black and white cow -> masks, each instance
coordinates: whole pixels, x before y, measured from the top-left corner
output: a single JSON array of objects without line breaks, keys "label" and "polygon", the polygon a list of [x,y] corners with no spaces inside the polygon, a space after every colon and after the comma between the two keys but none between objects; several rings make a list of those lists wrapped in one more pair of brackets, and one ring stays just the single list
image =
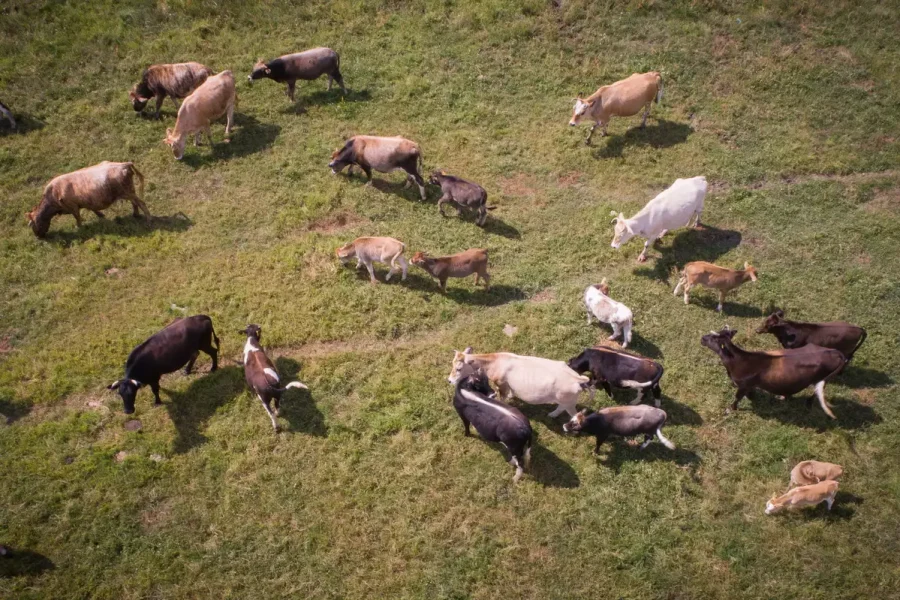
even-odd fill
[{"label": "black and white cow", "polygon": [[[257,325],[251,324],[239,332],[248,336],[243,353],[243,359],[246,382],[262,403],[272,422],[276,434],[279,430],[276,419],[280,411],[280,402],[282,394],[289,388],[309,389],[307,386],[298,381],[291,382],[282,388],[277,387],[279,382],[279,376],[274,365],[268,357],[260,344],[261,328]],[[274,414],[270,407],[271,401],[274,401]]]},{"label": "black and white cow", "polygon": [[657,362],[608,347],[595,347],[586,349],[580,354],[567,362],[569,368],[580,374],[589,373],[591,389],[590,395],[592,401],[598,384],[602,386],[610,398],[612,398],[612,387],[638,389],[637,397],[630,403],[634,405],[639,404],[642,400],[645,389],[651,389],[655,399],[655,405],[659,408],[662,391],[659,383],[664,371],[663,367]]},{"label": "black and white cow", "polygon": [[211,318],[205,315],[196,315],[190,317],[180,318],[152,336],[131,351],[126,361],[124,378],[109,385],[107,389],[116,390],[123,399],[125,414],[133,414],[137,390],[144,385],[149,385],[155,397],[155,404],[161,404],[159,393],[159,382],[162,375],[174,372],[183,367],[186,375],[190,373],[196,359],[201,350],[212,358],[211,372],[217,369],[217,359],[219,340],[215,334]]},{"label": "black and white cow", "polygon": [[488,382],[488,378],[482,370],[477,371],[460,379],[456,385],[453,404],[463,423],[465,436],[470,436],[470,424],[474,426],[483,440],[502,443],[511,454],[510,464],[517,469],[513,481],[517,483],[526,468],[530,465],[532,439],[532,428],[527,418],[518,410],[495,399],[495,395]]},{"label": "black and white cow", "polygon": [[617,406],[603,409],[590,414],[585,410],[579,411],[563,428],[565,433],[580,435],[595,435],[596,443],[593,453],[597,454],[603,442],[611,436],[632,437],[639,435],[644,435],[645,440],[639,448],[643,450],[652,441],[654,434],[666,448],[674,450],[675,446],[662,434],[661,429],[667,419],[666,413],[662,409],[642,405],[640,406]]}]

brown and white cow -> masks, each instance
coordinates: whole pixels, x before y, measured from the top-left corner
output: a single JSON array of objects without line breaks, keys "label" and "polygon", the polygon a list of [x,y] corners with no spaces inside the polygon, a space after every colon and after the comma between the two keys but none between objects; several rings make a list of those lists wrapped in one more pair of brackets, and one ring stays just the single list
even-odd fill
[{"label": "brown and white cow", "polygon": [[412,180],[417,184],[423,202],[426,197],[424,182],[419,169],[423,157],[418,144],[402,137],[383,137],[359,135],[351,138],[339,149],[332,154],[332,161],[327,165],[335,175],[347,166],[349,175],[353,166],[358,166],[366,173],[367,185],[371,185],[373,169],[384,174],[398,169],[407,173],[407,187]]},{"label": "brown and white cow", "polygon": [[166,95],[171,98],[177,109],[179,108],[177,100],[187,97],[214,72],[204,65],[196,62],[183,63],[150,65],[143,73],[141,81],[134,85],[129,93],[129,97],[136,112],[142,112],[151,98],[156,97],[156,107],[155,118],[159,120],[161,107]]},{"label": "brown and white cow", "polygon": [[484,282],[485,290],[489,289],[490,276],[487,271],[488,263],[488,251],[480,248],[474,248],[453,255],[441,257],[428,257],[424,252],[416,252],[411,260],[412,264],[420,267],[434,277],[439,280],[441,292],[446,292],[447,278],[464,278],[475,273],[475,285],[478,286],[479,276]]},{"label": "brown and white cow", "polygon": [[385,279],[386,283],[396,271],[398,267],[402,270],[402,281],[407,279],[408,263],[402,255],[406,248],[405,244],[393,238],[387,237],[361,237],[336,249],[336,254],[343,265],[355,257],[357,261],[356,270],[365,265],[369,273],[371,284],[379,283],[374,275],[373,262],[378,262],[390,265],[390,269]]},{"label": "brown and white cow", "polygon": [[765,515],[774,514],[782,510],[814,506],[826,501],[828,510],[831,510],[839,486],[839,482],[829,480],[814,484],[794,488],[782,496],[773,495],[772,499],[766,504]]},{"label": "brown and white cow", "polygon": [[170,128],[166,130],[165,143],[171,147],[175,158],[180,161],[183,157],[186,142],[188,135],[195,134],[195,145],[199,145],[202,132],[206,134],[210,145],[212,145],[210,123],[227,114],[225,133],[227,143],[233,123],[233,115],[237,99],[233,74],[228,69],[216,75],[208,77],[205,82],[186,98],[178,112],[178,116],[174,130]]},{"label": "brown and white cow", "polygon": [[809,485],[825,481],[837,481],[843,476],[843,470],[841,466],[836,464],[811,460],[799,462],[792,470],[790,478],[791,484],[796,485]]},{"label": "brown and white cow", "polygon": [[[56,177],[45,186],[41,202],[26,217],[35,235],[40,238],[45,236],[49,228],[51,220],[56,214],[70,214],[75,218],[77,226],[81,226],[82,222],[80,214],[81,209],[92,210],[99,218],[105,218],[101,211],[111,206],[117,199],[127,199],[132,203],[134,217],[139,217],[141,210],[148,221],[151,217],[148,208],[141,198],[144,190],[144,177],[131,162],[104,162]],[[134,184],[135,175],[139,179],[140,197],[136,192]]]},{"label": "brown and white cow", "polygon": [[842,321],[834,322],[814,323],[786,320],[782,310],[775,310],[755,332],[760,333],[772,333],[784,348],[797,348],[810,344],[835,349],[843,353],[849,362],[866,339],[867,333],[864,328]]},{"label": "brown and white cow", "polygon": [[653,99],[660,103],[663,93],[663,85],[661,77],[657,71],[640,74],[636,73],[625,79],[599,88],[594,94],[586,98],[577,97],[569,125],[574,126],[586,121],[593,121],[594,123],[585,141],[589,145],[594,131],[599,125],[602,129],[602,136],[606,136],[608,124],[612,116],[623,117],[636,115],[644,106],[641,128],[645,127]]}]

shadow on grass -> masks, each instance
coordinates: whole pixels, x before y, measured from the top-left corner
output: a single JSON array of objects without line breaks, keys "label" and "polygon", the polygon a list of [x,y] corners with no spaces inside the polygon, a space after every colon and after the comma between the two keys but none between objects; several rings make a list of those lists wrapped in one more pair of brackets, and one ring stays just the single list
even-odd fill
[{"label": "shadow on grass", "polygon": [[[304,433],[315,436],[324,437],[328,435],[328,428],[324,421],[324,417],[317,407],[312,397],[311,391],[300,389],[291,389],[284,394],[281,403],[281,414],[290,424],[290,432]],[[296,380],[306,384],[299,375],[301,365],[295,360],[285,357],[280,357],[275,360],[276,368],[281,377],[282,385]]]},{"label": "shadow on grass", "polygon": [[846,367],[842,373],[837,376],[836,380],[842,384],[852,388],[876,388],[887,387],[893,384],[894,380],[887,374],[883,372],[863,367],[858,367],[851,363]]},{"label": "shadow on grass", "polygon": [[663,394],[661,400],[661,407],[668,415],[667,423],[674,425],[685,425],[698,426],[703,424],[704,420],[694,409],[685,404],[678,402],[665,394]]},{"label": "shadow on grass", "polygon": [[28,114],[14,113],[13,115],[16,121],[17,126],[15,130],[12,129],[8,121],[4,118],[0,118],[0,137],[10,136],[19,134],[23,135],[41,129],[45,126],[44,122]]},{"label": "shadow on grass", "polygon": [[[519,230],[513,226],[494,216],[489,212],[486,221],[480,228],[488,234],[501,236],[510,239],[521,239],[521,234]],[[478,216],[477,212],[448,205],[445,205],[446,219],[457,219],[478,226],[476,223]],[[455,215],[450,211],[455,209],[457,211]]]},{"label": "shadow on grass", "polygon": [[11,424],[25,416],[31,411],[32,406],[28,404],[19,403],[0,398],[0,422],[4,422],[7,424]]},{"label": "shadow on grass", "polygon": [[[640,450],[639,446],[629,444],[620,438],[611,438],[604,443],[600,450],[600,457],[606,452],[606,458],[599,458],[602,464],[618,473],[626,462],[637,461],[650,462],[660,460],[673,462],[680,466],[694,468],[698,467],[701,461],[700,457],[695,452],[678,447],[674,451],[663,446],[656,438],[645,450]],[[592,452],[595,441],[593,437],[586,437],[591,441],[588,449]],[[636,439],[643,440],[642,436]]]},{"label": "shadow on grass", "polygon": [[[367,89],[359,90],[348,89],[345,95],[335,83],[331,91],[327,91],[327,89],[320,89],[306,94],[302,94],[301,84],[298,81],[298,85],[295,95],[296,101],[281,110],[282,114],[301,114],[305,113],[307,107],[336,104],[354,102],[367,102],[371,100],[371,94]],[[283,91],[285,87],[279,84]]]},{"label": "shadow on grass", "polygon": [[231,134],[231,142],[226,142],[215,134],[218,129],[218,136],[223,136],[222,129],[214,128],[214,141],[211,151],[204,136],[204,145],[197,147],[193,147],[193,141],[190,139],[183,158],[184,163],[195,169],[205,165],[257,153],[271,146],[274,142],[281,130],[281,126],[270,123],[262,123],[253,117],[243,114],[235,113],[235,128]]},{"label": "shadow on grass", "polygon": [[[486,291],[480,283],[476,288],[473,284],[474,276],[448,280],[446,296],[454,302],[482,306],[498,306],[511,302],[525,299],[525,293],[521,288],[499,284],[493,285]],[[430,294],[441,294],[438,281],[429,276],[424,276],[410,269],[406,281],[400,281],[403,286],[426,294],[423,299],[430,301]],[[359,279],[368,280],[368,273],[363,268],[357,275]]]},{"label": "shadow on grass", "polygon": [[[722,315],[730,317],[753,318],[759,317],[765,314],[760,308],[741,303],[731,301],[727,299],[723,305]],[[690,302],[697,305],[712,311],[715,311],[718,305],[718,294],[714,291],[709,291],[707,294],[694,296],[694,289],[690,298]]]},{"label": "shadow on grass", "polygon": [[630,146],[650,146],[657,149],[666,148],[685,142],[693,130],[688,124],[659,119],[656,125],[650,125],[644,128],[637,126],[630,129],[622,135],[612,135],[602,139],[606,142],[593,152],[594,157],[600,159],[621,157],[624,149]]},{"label": "shadow on grass", "polygon": [[739,245],[742,239],[741,233],[737,231],[720,229],[702,224],[701,229],[686,229],[678,230],[672,242],[671,248],[662,251],[662,255],[656,259],[652,267],[643,267],[633,270],[634,274],[663,282],[671,285],[673,290],[677,281],[669,281],[669,277],[675,272],[677,266],[683,267],[687,262],[696,261],[702,261],[713,262],[720,257]]},{"label": "shadow on grass", "polygon": [[163,402],[177,433],[173,449],[176,454],[182,454],[205,442],[207,438],[201,432],[208,419],[222,406],[234,399],[244,390],[245,386],[242,368],[237,366],[220,366],[216,372],[197,372],[191,377],[197,377],[184,392],[176,392],[165,390],[169,397],[168,401]]},{"label": "shadow on grass", "polygon": [[[833,429],[859,429],[882,422],[883,418],[870,407],[851,401],[840,398],[828,397],[828,390],[826,387],[826,397],[833,406],[832,411],[838,419],[831,419],[822,411],[818,401],[813,395],[798,395],[786,400],[779,400],[767,393],[756,390],[749,396],[752,411],[761,418],[777,420],[785,424],[822,431]],[[747,399],[743,399],[740,406],[746,407]]]},{"label": "shadow on grass", "polygon": [[68,245],[76,241],[83,242],[99,234],[123,237],[141,237],[149,235],[155,231],[169,231],[182,232],[189,229],[194,223],[184,213],[179,212],[169,216],[153,216],[149,222],[141,218],[130,216],[91,220],[86,222],[82,227],[71,230],[51,231],[47,234],[46,241]]},{"label": "shadow on grass", "polygon": [[16,577],[26,575],[37,575],[47,571],[55,569],[55,564],[47,557],[39,553],[28,550],[15,550],[7,547],[8,555],[0,557],[0,578],[5,578]]},{"label": "shadow on grass", "polygon": [[[579,487],[580,479],[572,467],[547,448],[539,444],[537,432],[535,432],[531,453],[531,459],[530,468],[525,470],[525,477],[530,477],[545,487],[563,488],[570,489]],[[508,463],[511,457],[509,451],[499,443],[488,442],[481,439],[476,432],[473,436],[492,448]],[[510,479],[514,471],[514,467],[510,467]]]},{"label": "shadow on grass", "polygon": [[853,494],[845,492],[838,491],[830,511],[825,503],[818,505],[814,508],[797,511],[796,517],[806,521],[819,520],[823,519],[829,521],[849,520],[853,518],[856,511],[855,507],[863,504],[864,499]]},{"label": "shadow on grass", "polygon": [[[410,184],[407,188],[405,179],[402,182],[389,181],[378,177],[379,173],[373,170],[372,187],[385,194],[391,194],[415,202],[423,202],[420,197],[418,187],[414,184]],[[360,178],[365,183],[365,173],[358,174],[354,169],[354,174],[348,177]],[[425,203],[429,202],[426,189],[426,198]],[[405,172],[399,170],[398,173],[402,173],[405,178]],[[383,176],[388,174],[380,174]]]}]

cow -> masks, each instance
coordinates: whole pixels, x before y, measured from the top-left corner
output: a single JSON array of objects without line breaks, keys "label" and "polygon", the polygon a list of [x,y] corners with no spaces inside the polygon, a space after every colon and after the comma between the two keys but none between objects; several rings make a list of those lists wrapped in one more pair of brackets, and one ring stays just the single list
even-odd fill
[{"label": "cow", "polygon": [[237,101],[234,78],[231,71],[227,70],[210,77],[185,99],[180,108],[174,130],[167,128],[164,142],[171,147],[176,161],[183,158],[186,141],[189,135],[194,134],[194,145],[199,146],[202,132],[206,133],[210,146],[212,142],[210,123],[227,114],[225,133],[227,143],[233,124],[234,109]]},{"label": "cow", "polygon": [[323,75],[328,75],[327,89],[331,92],[333,80],[337,82],[345,94],[347,93],[340,70],[340,57],[333,49],[323,47],[319,47],[301,52],[285,55],[267,62],[259,58],[248,78],[248,82],[252,85],[253,81],[264,78],[268,78],[280,83],[287,83],[286,94],[293,103],[296,80],[314,80]]},{"label": "cow", "polygon": [[141,80],[133,86],[129,93],[129,97],[136,112],[142,112],[151,98],[156,97],[155,119],[159,120],[161,107],[166,96],[170,97],[177,110],[179,106],[177,100],[185,98],[206,81],[209,76],[213,75],[213,71],[204,65],[196,62],[151,65],[143,72]]},{"label": "cow", "polygon": [[807,460],[797,464],[791,472],[790,479],[790,484],[802,486],[814,484],[823,481],[837,481],[843,476],[843,470],[841,466],[836,464],[811,460]]},{"label": "cow", "polygon": [[[758,388],[781,397],[789,397],[812,385],[816,386],[815,393],[824,412],[832,419],[836,419],[824,397],[824,384],[841,371],[846,363],[845,357],[837,350],[811,345],[802,348],[765,352],[746,351],[734,344],[732,339],[737,332],[726,328],[718,332],[711,332],[701,338],[701,344],[718,355],[737,390],[731,409],[736,411],[739,401],[750,393],[753,389]],[[806,405],[811,406],[811,398]]]},{"label": "cow", "polygon": [[[80,209],[91,210],[98,218],[106,218],[101,211],[109,207],[118,199],[126,199],[131,202],[134,218],[139,217],[141,210],[148,221],[152,218],[146,205],[141,198],[144,191],[144,177],[131,162],[105,162],[55,177],[44,188],[41,202],[25,215],[36,237],[43,238],[49,229],[51,219],[58,214],[70,214],[75,218],[78,228],[82,223]],[[139,179],[140,196],[135,190],[134,177]]]},{"label": "cow", "polygon": [[464,278],[475,273],[475,285],[478,285],[479,277],[483,278],[485,290],[489,289],[490,276],[487,271],[488,265],[488,251],[480,248],[474,248],[453,255],[441,257],[430,257],[422,252],[416,252],[411,260],[412,264],[422,268],[432,276],[439,280],[441,292],[446,293],[447,278]]},{"label": "cow", "polygon": [[497,400],[483,371],[477,370],[457,381],[453,401],[453,405],[463,423],[465,436],[470,437],[470,424],[474,426],[482,439],[492,442],[500,442],[511,454],[510,464],[516,468],[513,481],[518,482],[524,471],[530,466],[533,431],[527,418],[517,409]]},{"label": "cow", "polygon": [[614,435],[625,437],[644,435],[644,441],[640,447],[641,451],[650,444],[655,434],[661,443],[671,450],[675,449],[674,444],[663,435],[661,430],[667,419],[666,413],[661,409],[644,405],[638,406],[618,406],[606,408],[590,413],[585,409],[577,413],[562,427],[565,433],[577,435],[593,435],[597,438],[593,454],[599,454],[600,447],[609,436]]},{"label": "cow", "polygon": [[654,397],[656,407],[660,407],[661,395],[660,380],[664,373],[663,367],[655,361],[611,348],[601,346],[586,349],[566,363],[569,368],[580,374],[589,373],[591,389],[589,398],[593,401],[598,384],[603,387],[609,397],[613,398],[612,387],[637,390],[637,397],[629,404],[634,405],[640,404],[645,390],[649,389]]},{"label": "cow", "polygon": [[215,333],[211,318],[206,315],[196,315],[178,319],[161,330],[133,349],[126,361],[124,377],[108,386],[108,390],[116,390],[123,400],[125,415],[134,413],[135,400],[138,389],[145,385],[149,385],[155,397],[155,405],[161,404],[159,393],[159,382],[162,375],[174,372],[183,367],[185,375],[189,374],[201,350],[212,358],[211,373],[217,370],[218,362],[219,340]]},{"label": "cow", "polygon": [[663,97],[663,84],[659,72],[650,72],[641,74],[635,73],[627,78],[599,88],[596,92],[584,100],[580,96],[576,98],[572,117],[568,125],[575,126],[586,121],[593,121],[594,123],[584,143],[589,146],[594,130],[601,125],[602,136],[606,136],[608,124],[612,116],[623,117],[632,116],[638,113],[643,106],[645,108],[640,127],[644,129],[654,98],[658,105]]},{"label": "cow", "polygon": [[15,131],[17,129],[17,125],[11,111],[7,106],[0,102],[0,116],[4,119],[10,123],[11,130]]},{"label": "cow", "polygon": [[613,220],[615,224],[614,238],[611,244],[612,248],[617,249],[633,237],[638,236],[646,238],[643,250],[638,258],[638,262],[645,262],[648,248],[668,231],[676,228],[692,226],[699,227],[701,214],[704,207],[704,200],[707,190],[706,177],[698,176],[687,179],[677,179],[672,186],[662,192],[644,206],[637,214],[630,218],[625,218],[622,212]]},{"label": "cow", "polygon": [[622,347],[626,349],[632,339],[633,317],[632,311],[625,305],[612,299],[608,296],[609,288],[606,278],[604,277],[599,285],[591,285],[586,288],[583,299],[587,313],[587,322],[590,326],[592,317],[596,318],[599,322],[611,324],[613,331],[608,340],[613,340],[621,334],[622,338]]},{"label": "cow", "polygon": [[443,204],[449,204],[460,210],[467,209],[477,213],[476,223],[479,227],[484,226],[487,216],[487,211],[494,210],[496,206],[487,206],[487,193],[483,187],[477,184],[449,174],[441,170],[434,170],[429,179],[430,184],[440,186],[442,194],[438,201],[438,206],[441,216],[446,216],[443,209]]},{"label": "cow", "polygon": [[557,408],[548,415],[553,419],[564,411],[571,415],[576,414],[576,405],[580,392],[588,386],[589,378],[576,373],[563,362],[538,357],[524,356],[504,352],[485,354],[474,354],[470,346],[462,352],[455,351],[450,374],[448,378],[449,383],[455,385],[460,379],[469,375],[477,369],[482,369],[492,384],[496,385],[502,401],[515,397],[529,404],[558,404]]},{"label": "cow", "polygon": [[393,238],[387,237],[361,237],[336,249],[336,255],[342,264],[346,264],[353,258],[357,258],[356,269],[364,265],[368,270],[371,284],[377,284],[372,263],[377,262],[390,265],[390,269],[385,279],[386,283],[396,271],[398,267],[402,270],[401,280],[407,280],[408,263],[402,255],[406,248],[405,244]]},{"label": "cow", "polygon": [[734,270],[721,267],[708,262],[697,261],[686,264],[674,291],[676,297],[683,290],[683,296],[685,305],[689,304],[689,293],[693,286],[697,285],[718,290],[719,294],[718,312],[723,311],[723,304],[727,293],[748,281],[757,282],[757,270],[746,261],[743,270]]},{"label": "cow", "polygon": [[808,344],[835,349],[841,352],[849,362],[866,339],[867,333],[864,328],[841,321],[835,322],[813,323],[785,320],[783,311],[779,309],[772,313],[756,331],[758,334],[767,333],[773,334],[784,348],[799,348]]},{"label": "cow", "polygon": [[372,184],[372,170],[385,173],[400,169],[407,173],[407,187],[412,180],[418,185],[421,199],[425,201],[426,195],[424,180],[419,171],[422,157],[419,145],[412,141],[401,137],[383,137],[359,135],[348,139],[343,147],[332,153],[332,159],[328,166],[334,175],[349,165],[348,174],[352,171],[353,166],[358,166],[365,172],[368,186]]},{"label": "cow", "polygon": [[830,512],[839,486],[839,482],[831,480],[794,488],[782,496],[773,495],[772,499],[766,503],[765,515],[771,515],[786,509],[800,508],[808,506],[815,506],[825,501]]},{"label": "cow", "polygon": [[[280,379],[275,366],[268,357],[260,344],[261,336],[261,328],[255,324],[250,324],[238,333],[248,336],[243,351],[243,361],[245,377],[247,384],[263,405],[270,418],[275,432],[278,433],[279,429],[276,419],[280,412],[280,403],[283,393],[290,388],[309,389],[306,385],[298,381],[293,381],[282,387],[278,387]],[[270,406],[274,401],[274,414]]]}]

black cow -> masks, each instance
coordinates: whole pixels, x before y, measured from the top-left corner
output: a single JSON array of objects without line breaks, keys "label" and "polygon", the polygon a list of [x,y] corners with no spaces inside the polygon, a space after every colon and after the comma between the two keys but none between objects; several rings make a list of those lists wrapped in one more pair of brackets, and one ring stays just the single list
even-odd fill
[{"label": "black cow", "polygon": [[655,405],[659,407],[662,393],[659,382],[665,371],[660,364],[647,358],[639,357],[616,349],[604,347],[587,348],[580,354],[567,362],[568,367],[580,374],[589,373],[591,390],[590,395],[592,401],[599,383],[612,399],[612,387],[638,389],[637,397],[630,404],[635,405],[641,403],[645,389],[650,388],[655,398]]},{"label": "black cow", "polygon": [[844,322],[811,323],[785,320],[783,310],[777,310],[771,314],[755,332],[760,333],[771,333],[777,338],[782,347],[792,349],[811,344],[840,351],[849,362],[868,336],[864,328]]},{"label": "black cow", "polygon": [[8,121],[12,130],[15,131],[17,127],[16,121],[15,120],[10,109],[1,102],[0,103],[0,118],[4,119]]},{"label": "black cow", "polygon": [[643,449],[651,442],[654,435],[668,448],[674,450],[675,446],[662,434],[661,429],[667,419],[666,413],[662,409],[642,405],[640,406],[619,406],[607,408],[588,414],[586,409],[576,414],[563,428],[565,433],[594,435],[596,439],[594,454],[598,453],[601,445],[610,435],[617,435],[623,437],[631,437],[643,434],[645,440],[639,448]]},{"label": "black cow", "polygon": [[149,385],[155,397],[155,404],[161,404],[159,393],[159,381],[162,375],[174,372],[183,367],[186,375],[190,373],[196,359],[201,350],[212,358],[211,372],[217,370],[217,357],[219,346],[219,340],[215,334],[211,318],[205,315],[196,315],[177,320],[152,336],[131,351],[126,362],[124,378],[109,385],[107,389],[117,390],[123,401],[125,414],[133,414],[136,394],[141,385]]},{"label": "black cow", "polygon": [[487,192],[483,187],[475,183],[448,174],[440,170],[435,170],[429,179],[430,184],[441,186],[442,195],[438,202],[439,211],[442,216],[446,216],[443,210],[443,204],[448,203],[460,210],[464,208],[476,212],[478,217],[475,223],[479,226],[483,226],[487,217],[487,211],[492,210],[496,207],[486,205],[487,201]]},{"label": "black cow", "polygon": [[[258,325],[251,324],[239,333],[249,336],[244,348],[244,357],[245,379],[248,385],[262,403],[272,422],[273,428],[277,434],[279,428],[275,417],[279,415],[281,395],[289,388],[297,388],[308,389],[307,386],[298,381],[289,382],[284,388],[277,387],[279,377],[274,365],[267,356],[260,343],[261,329]],[[274,414],[270,407],[271,401],[274,401]]]},{"label": "black cow", "polygon": [[468,376],[461,379],[457,383],[453,400],[453,404],[463,423],[465,436],[470,436],[470,424],[474,426],[482,439],[492,442],[501,442],[511,453],[510,465],[517,467],[513,481],[517,482],[521,477],[525,468],[529,468],[533,433],[528,419],[518,410],[495,399],[495,394],[489,385],[487,376],[480,369]]},{"label": "black cow", "polygon": [[257,79],[268,78],[280,83],[287,83],[287,88],[286,92],[290,100],[294,101],[295,84],[297,80],[314,80],[325,74],[328,74],[328,91],[332,89],[332,81],[336,81],[344,93],[346,93],[342,76],[339,69],[340,65],[339,55],[332,49],[321,47],[283,56],[267,62],[259,60],[248,77],[250,83]]}]

